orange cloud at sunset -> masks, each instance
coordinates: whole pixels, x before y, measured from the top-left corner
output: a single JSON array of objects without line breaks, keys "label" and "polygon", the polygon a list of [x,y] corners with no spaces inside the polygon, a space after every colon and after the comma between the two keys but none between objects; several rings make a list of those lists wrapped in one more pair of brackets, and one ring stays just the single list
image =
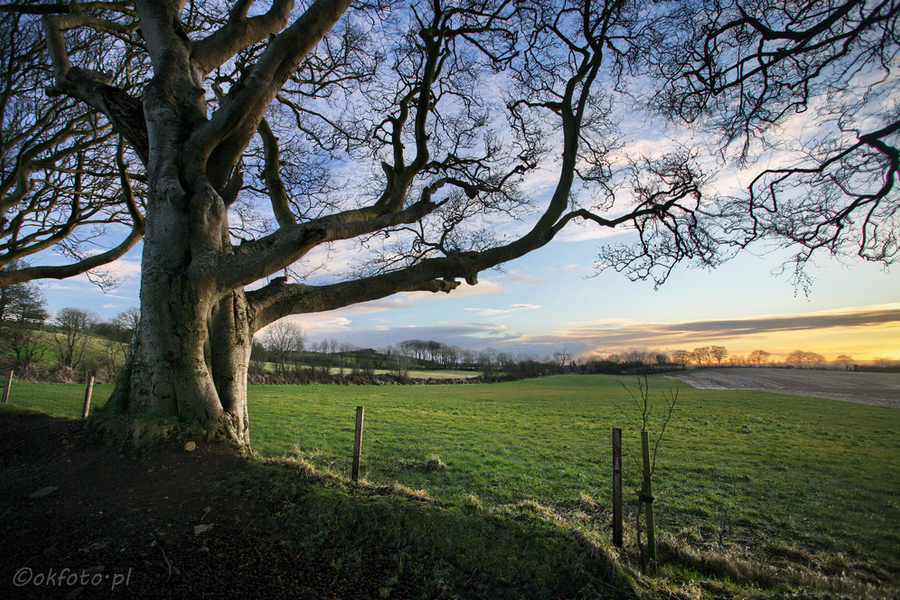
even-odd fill
[{"label": "orange cloud at sunset", "polygon": [[780,360],[793,350],[805,350],[820,353],[830,360],[841,354],[851,355],[856,361],[870,361],[878,357],[900,359],[900,302],[790,315],[765,315],[723,320],[709,320],[663,323],[611,320],[577,323],[548,335],[527,336],[520,340],[538,344],[567,344],[579,346],[578,353],[584,355],[607,352],[617,352],[630,348],[654,348],[669,351],[712,345],[726,346],[730,355],[745,355],[758,348],[770,352],[774,361]]}]

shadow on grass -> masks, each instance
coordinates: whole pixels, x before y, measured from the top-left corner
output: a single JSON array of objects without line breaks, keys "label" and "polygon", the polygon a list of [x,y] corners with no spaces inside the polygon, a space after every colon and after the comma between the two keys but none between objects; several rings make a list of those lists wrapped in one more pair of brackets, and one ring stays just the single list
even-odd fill
[{"label": "shadow on grass", "polygon": [[[729,553],[703,553],[668,535],[661,537],[661,563],[655,575],[643,576],[634,569],[638,557],[628,553],[621,559],[594,530],[554,518],[554,513],[537,503],[525,501],[512,506],[484,508],[476,498],[461,505],[448,505],[428,498],[426,492],[397,485],[357,484],[327,472],[320,472],[303,460],[284,459],[263,461],[251,459],[243,473],[231,483],[259,491],[263,506],[256,506],[266,545],[290,548],[298,562],[326,563],[336,585],[352,597],[496,599],[531,598],[687,598],[782,597],[803,589],[809,598],[890,598],[893,592],[838,575],[830,577],[788,561],[777,568]],[[353,595],[364,589],[371,593]]]},{"label": "shadow on grass", "polygon": [[335,580],[351,589],[370,588],[376,579],[380,597],[441,598],[635,598],[636,594],[629,577],[623,571],[612,552],[595,543],[578,530],[561,528],[524,509],[500,514],[488,512],[475,505],[449,506],[427,499],[423,492],[396,486],[377,486],[366,483],[354,484],[329,474],[320,474],[305,462],[288,460],[249,462],[248,469],[229,485],[253,486],[263,492],[265,528],[269,531],[268,543],[296,548],[297,560],[326,561],[336,571]]}]

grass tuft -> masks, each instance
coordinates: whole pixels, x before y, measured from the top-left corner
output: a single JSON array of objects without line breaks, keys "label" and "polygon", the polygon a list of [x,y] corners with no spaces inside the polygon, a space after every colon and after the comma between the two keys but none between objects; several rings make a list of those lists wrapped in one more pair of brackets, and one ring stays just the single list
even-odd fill
[{"label": "grass tuft", "polygon": [[593,512],[599,510],[600,507],[598,502],[597,502],[589,495],[582,491],[579,494],[576,504],[580,509],[586,512]]},{"label": "grass tuft", "polygon": [[438,471],[446,469],[447,465],[443,462],[440,457],[436,455],[432,455],[432,457],[427,460],[423,468],[428,471]]}]

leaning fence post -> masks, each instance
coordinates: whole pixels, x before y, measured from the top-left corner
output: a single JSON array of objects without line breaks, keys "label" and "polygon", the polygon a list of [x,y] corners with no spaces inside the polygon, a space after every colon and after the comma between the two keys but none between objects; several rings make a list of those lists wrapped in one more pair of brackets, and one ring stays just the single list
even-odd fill
[{"label": "leaning fence post", "polygon": [[621,548],[623,544],[623,526],[622,503],[622,461],[621,428],[613,428],[612,433],[613,469],[612,492],[613,514],[613,542],[616,547]]},{"label": "leaning fence post", "polygon": [[85,392],[84,404],[82,418],[85,419],[88,417],[90,403],[94,381],[94,376],[89,376]]},{"label": "leaning fence post", "polygon": [[353,481],[358,481],[359,477],[362,439],[364,416],[364,408],[361,406],[357,406],[355,430],[353,453],[351,477]]},{"label": "leaning fence post", "polygon": [[2,398],[2,403],[8,403],[9,394],[14,373],[12,369],[9,373],[7,381],[4,390]]}]

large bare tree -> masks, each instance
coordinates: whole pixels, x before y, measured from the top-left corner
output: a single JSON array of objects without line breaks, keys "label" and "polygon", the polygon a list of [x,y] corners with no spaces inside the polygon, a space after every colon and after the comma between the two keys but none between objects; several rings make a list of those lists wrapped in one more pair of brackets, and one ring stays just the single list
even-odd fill
[{"label": "large bare tree", "polygon": [[[885,81],[895,77],[896,42],[883,14],[896,20],[894,3],[714,2],[435,0],[429,2],[317,0],[297,9],[291,0],[216,2],[138,0],[59,3],[19,2],[2,6],[4,55],[2,237],[6,263],[54,247],[66,250],[70,263],[0,272],[0,284],[94,272],[143,239],[140,323],[110,406],[200,421],[211,435],[249,445],[245,378],[253,334],[283,316],[328,310],[407,291],[451,292],[464,282],[476,285],[478,273],[543,247],[570,222],[637,229],[641,241],[636,253],[617,248],[608,263],[642,276],[686,258],[716,264],[723,230],[754,234],[738,216],[759,214],[759,195],[751,194],[750,205],[706,204],[693,148],[643,160],[622,157],[621,122],[642,108],[668,119],[718,125],[726,144],[765,130],[797,105],[790,92],[794,81],[811,98],[830,91],[810,84],[857,63]],[[865,147],[879,153],[895,132],[888,124]],[[862,97],[845,103],[862,115],[871,105]],[[860,58],[839,64],[827,59],[830,51]],[[780,92],[771,97],[767,77],[777,76]],[[541,194],[534,193],[536,179],[552,182]],[[333,259],[352,247],[355,262]],[[897,204],[889,187],[877,201]],[[101,252],[90,246],[118,234]],[[744,106],[758,96],[765,106]]]}]

